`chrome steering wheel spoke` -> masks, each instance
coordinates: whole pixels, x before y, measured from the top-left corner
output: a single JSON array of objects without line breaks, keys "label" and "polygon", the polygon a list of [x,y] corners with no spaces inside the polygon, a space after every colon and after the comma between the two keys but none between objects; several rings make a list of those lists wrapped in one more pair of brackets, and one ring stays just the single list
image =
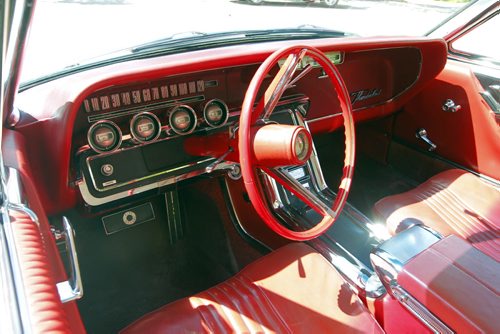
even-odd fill
[{"label": "chrome steering wheel spoke", "polygon": [[[305,55],[307,51],[306,49],[302,49],[296,53],[292,53],[288,56],[278,72],[269,86],[266,90],[259,106],[263,106],[262,112],[260,114],[260,118],[264,119],[268,119],[281,98],[285,90],[290,87],[293,77],[298,67]],[[301,74],[292,82],[295,83],[299,78],[300,80]]]},{"label": "chrome steering wheel spoke", "polygon": [[334,211],[312,192],[307,188],[290,175],[290,173],[280,168],[262,168],[263,171],[286,189],[295,195],[312,209],[318,213],[322,216],[329,216],[333,218],[337,215]]}]

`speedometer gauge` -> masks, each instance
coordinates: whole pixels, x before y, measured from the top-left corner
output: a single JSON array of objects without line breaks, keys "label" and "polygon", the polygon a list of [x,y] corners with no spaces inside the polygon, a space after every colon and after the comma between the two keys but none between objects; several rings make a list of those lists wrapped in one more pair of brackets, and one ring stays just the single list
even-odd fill
[{"label": "speedometer gauge", "polygon": [[130,132],[134,139],[140,142],[147,142],[152,141],[158,138],[160,134],[161,130],[161,124],[157,116],[151,113],[147,112],[142,112],[133,117],[130,124]]},{"label": "speedometer gauge", "polygon": [[119,127],[114,123],[110,121],[104,120],[96,123],[89,128],[87,135],[88,143],[93,150],[99,153],[108,152],[112,151],[118,148],[122,141],[122,133]]},{"label": "speedometer gauge", "polygon": [[186,105],[181,105],[174,108],[171,112],[169,118],[169,124],[172,130],[176,133],[182,135],[191,133],[196,127],[197,122],[197,118],[196,114],[192,108]]},{"label": "speedometer gauge", "polygon": [[204,118],[207,124],[211,127],[216,128],[222,126],[227,122],[229,115],[228,108],[226,104],[222,101],[217,99],[213,99],[208,102],[205,106],[204,111]]}]

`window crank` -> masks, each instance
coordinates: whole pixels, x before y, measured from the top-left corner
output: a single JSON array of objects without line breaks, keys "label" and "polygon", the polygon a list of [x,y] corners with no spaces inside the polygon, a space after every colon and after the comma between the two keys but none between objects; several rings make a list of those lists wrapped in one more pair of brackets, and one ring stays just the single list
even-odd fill
[{"label": "window crank", "polygon": [[423,128],[421,128],[417,130],[416,134],[416,138],[420,139],[429,145],[428,151],[430,152],[433,151],[437,148],[437,145],[435,144],[428,138],[427,133],[427,131]]}]

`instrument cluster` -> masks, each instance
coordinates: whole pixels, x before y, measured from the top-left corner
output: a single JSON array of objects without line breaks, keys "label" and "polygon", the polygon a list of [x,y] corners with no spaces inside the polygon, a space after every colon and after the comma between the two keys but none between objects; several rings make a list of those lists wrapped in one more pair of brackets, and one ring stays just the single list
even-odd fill
[{"label": "instrument cluster", "polygon": [[[120,126],[116,123],[108,119],[98,121],[89,128],[87,134],[88,145],[97,153],[108,153],[116,150],[120,148],[125,140],[138,144],[150,143],[162,138],[187,135],[199,129],[214,129],[219,128],[225,125],[229,118],[229,111],[225,102],[219,99],[213,99],[206,102],[199,116],[193,107],[186,104],[179,104],[167,110],[151,111],[143,111],[136,114],[129,120],[127,124]],[[122,129],[129,133],[124,135]]]}]

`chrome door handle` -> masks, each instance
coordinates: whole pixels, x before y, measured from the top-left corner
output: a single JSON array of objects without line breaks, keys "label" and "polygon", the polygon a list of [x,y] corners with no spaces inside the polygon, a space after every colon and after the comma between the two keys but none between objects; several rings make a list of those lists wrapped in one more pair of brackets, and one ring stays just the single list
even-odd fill
[{"label": "chrome door handle", "polygon": [[61,236],[64,237],[68,254],[70,267],[70,275],[69,280],[57,283],[57,287],[60,298],[63,303],[79,299],[83,296],[83,289],[76,248],[74,236],[74,231],[69,221],[66,217],[63,217],[63,225],[64,231],[61,232]]},{"label": "chrome door handle", "polygon": [[432,142],[428,137],[427,135],[427,131],[423,128],[421,128],[417,130],[416,134],[416,138],[417,138],[425,142],[425,143],[429,145],[428,151],[434,151],[437,147],[437,145]]},{"label": "chrome door handle", "polygon": [[461,105],[456,104],[452,99],[447,99],[443,104],[442,106],[442,110],[446,112],[450,112],[454,113],[458,111],[462,108]]}]

